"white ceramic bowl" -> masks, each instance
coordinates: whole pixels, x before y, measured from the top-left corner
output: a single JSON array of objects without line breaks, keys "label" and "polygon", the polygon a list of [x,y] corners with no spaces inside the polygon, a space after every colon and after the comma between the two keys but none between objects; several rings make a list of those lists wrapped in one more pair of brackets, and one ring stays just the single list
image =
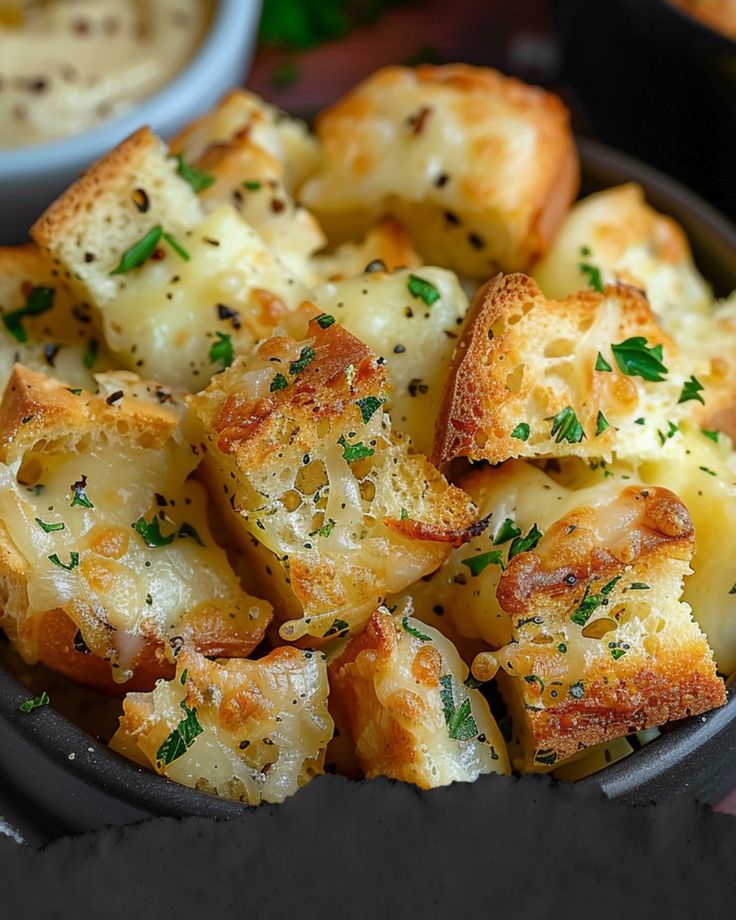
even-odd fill
[{"label": "white ceramic bowl", "polygon": [[211,107],[227,90],[241,82],[250,63],[256,40],[261,4],[261,0],[218,0],[209,30],[189,63],[167,85],[120,116],[78,135],[37,145],[0,151],[0,244],[25,242],[31,224],[57,196],[77,178],[82,171],[103,154],[143,125],[149,125],[164,137],[174,134],[193,118]]}]

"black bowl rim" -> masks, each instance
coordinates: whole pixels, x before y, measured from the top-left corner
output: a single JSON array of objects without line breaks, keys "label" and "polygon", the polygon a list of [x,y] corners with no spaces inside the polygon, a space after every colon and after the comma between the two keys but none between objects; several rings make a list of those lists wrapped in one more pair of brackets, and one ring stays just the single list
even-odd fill
[{"label": "black bowl rim", "polygon": [[[48,706],[24,714],[18,709],[29,693],[8,670],[0,666],[0,779],[18,796],[25,797],[32,807],[66,829],[86,830],[112,823],[123,823],[156,814],[176,817],[195,816],[230,818],[243,814],[249,807],[183,786],[127,761]],[[600,787],[611,799],[630,802],[662,801],[688,792],[713,803],[736,783],[736,694],[732,694],[725,706],[706,715],[689,719],[632,755],[580,782]],[[714,244],[736,256],[736,228],[713,208],[677,182],[638,161],[591,140],[579,138],[583,170],[599,188],[633,181],[642,185],[652,205],[678,219],[693,220]]]}]

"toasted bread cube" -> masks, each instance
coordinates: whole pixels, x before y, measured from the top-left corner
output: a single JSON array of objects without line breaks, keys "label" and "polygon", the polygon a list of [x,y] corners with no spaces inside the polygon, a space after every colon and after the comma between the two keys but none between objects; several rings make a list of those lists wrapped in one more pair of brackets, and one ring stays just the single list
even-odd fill
[{"label": "toasted bread cube", "polygon": [[736,453],[729,438],[712,431],[705,432],[696,426],[683,424],[673,436],[670,449],[646,462],[591,468],[578,462],[561,462],[558,469],[549,471],[555,480],[554,489],[560,484],[574,490],[598,488],[605,473],[608,482],[626,482],[634,478],[642,483],[664,487],[676,493],[686,505],[695,526],[696,546],[691,566],[694,572],[685,579],[684,600],[689,603],[714,652],[719,671],[725,675],[736,673],[736,594],[733,590],[736,577],[733,569],[731,544],[725,537],[736,529]]},{"label": "toasted bread cube", "polygon": [[517,765],[526,770],[544,770],[583,749],[623,735],[710,710],[725,703],[725,686],[717,674],[713,654],[681,595],[695,546],[693,525],[686,508],[675,495],[662,487],[627,486],[611,501],[575,508],[550,527],[531,551],[519,553],[509,560],[497,586],[498,605],[511,619],[512,641],[494,654],[506,674],[502,687],[524,745]]},{"label": "toasted bread cube", "polygon": [[464,684],[469,672],[453,645],[440,633],[408,615],[392,617],[384,607],[373,613],[364,632],[350,641],[342,653],[329,665],[330,706],[338,726],[346,726],[355,745],[358,760],[367,778],[382,775],[412,783],[425,789],[460,781],[473,781],[483,773],[509,773],[505,742],[482,694]]},{"label": "toasted bread cube", "polygon": [[151,693],[131,693],[125,697],[120,725],[110,744],[114,750],[178,783],[250,805],[281,802],[323,771],[324,751],[334,729],[327,707],[328,683],[323,654],[281,646],[259,660],[227,659],[211,661],[191,650],[182,651],[177,660],[176,676],[171,680],[159,680]]},{"label": "toasted bread cube", "polygon": [[680,342],[679,332],[687,330],[687,316],[709,314],[712,301],[712,292],[694,264],[689,244],[681,227],[670,217],[660,214],[648,205],[640,186],[630,183],[593,194],[574,204],[560,227],[550,250],[542,260],[535,264],[531,273],[547,297],[561,300],[590,284],[590,270],[597,270],[604,284],[626,283],[645,291],[653,311],[666,330]]},{"label": "toasted bread cube", "polygon": [[394,429],[410,437],[413,447],[418,453],[432,453],[434,429],[444,392],[453,353],[461,331],[468,305],[467,298],[454,274],[437,267],[423,267],[414,271],[400,270],[391,273],[379,270],[338,282],[329,282],[313,290],[309,298],[323,311],[332,315],[353,334],[386,360],[386,371],[391,388],[388,409]]},{"label": "toasted bread cube", "polygon": [[318,142],[310,133],[305,123],[284,113],[248,91],[238,88],[228,93],[215,108],[193,122],[171,141],[171,149],[175,152],[184,152],[188,158],[199,160],[219,145],[225,147],[246,138],[256,146],[269,154],[280,165],[287,193],[292,197],[306,177],[316,170],[320,155]]},{"label": "toasted bread cube", "polygon": [[347,242],[339,246],[334,252],[319,254],[315,259],[316,268],[325,280],[335,282],[356,277],[365,273],[367,269],[374,271],[382,270],[390,272],[400,269],[420,267],[423,261],[416,251],[412,240],[405,227],[395,218],[384,218],[371,227],[359,243]]},{"label": "toasted bread cube", "polygon": [[70,285],[100,310],[107,341],[120,363],[137,372],[175,386],[195,390],[204,387],[212,374],[227,364],[233,351],[249,349],[258,339],[269,333],[281,315],[297,306],[304,294],[303,286],[265,245],[257,233],[230,207],[219,207],[206,216],[192,187],[177,171],[176,163],[159,139],[144,128],[97,163],[48,210],[31,230],[36,242],[62,265]]},{"label": "toasted bread cube", "polygon": [[434,462],[443,463],[459,456],[495,463],[513,458],[574,456],[591,459],[653,456],[664,447],[670,427],[693,415],[693,398],[683,399],[690,376],[701,371],[697,362],[689,362],[658,324],[643,294],[630,286],[608,286],[603,293],[584,291],[560,301],[546,300],[533,280],[521,274],[496,277],[478,292],[467,318],[466,330],[456,352],[436,432]]},{"label": "toasted bread cube", "polygon": [[202,485],[187,478],[199,459],[178,425],[183,406],[170,391],[123,372],[97,376],[100,394],[68,387],[16,365],[0,406],[0,575],[4,601],[0,623],[26,662],[41,662],[80,683],[108,692],[150,688],[157,678],[173,672],[173,651],[186,644],[208,655],[246,656],[262,639],[272,614],[269,605],[246,594],[211,534],[207,518],[208,502]]},{"label": "toasted bread cube", "polygon": [[302,185],[299,199],[316,214],[331,239],[357,238],[382,214],[392,214],[405,224],[426,262],[445,266],[467,277],[486,278],[496,270],[520,271],[546,251],[578,188],[578,159],[567,112],[558,98],[489,69],[458,65],[383,68],[371,76],[317,118],[316,131],[324,149],[320,170]]},{"label": "toasted bread cube", "polygon": [[439,566],[453,543],[466,540],[476,518],[473,503],[459,490],[451,486],[423,456],[411,454],[392,434],[389,419],[383,410],[387,390],[382,360],[329,315],[317,316],[307,324],[307,317],[318,312],[311,306],[298,316],[302,329],[266,340],[247,358],[239,358],[229,370],[215,376],[206,391],[190,398],[190,404],[203,425],[209,450],[206,462],[218,489],[223,490],[247,531],[275,555],[288,573],[291,590],[304,615],[281,626],[283,639],[296,639],[306,634],[324,638],[360,629],[383,599]]},{"label": "toasted bread cube", "polygon": [[13,364],[18,363],[62,380],[73,386],[90,386],[93,382],[93,373],[110,367],[110,361],[96,315],[89,305],[76,296],[65,282],[59,278],[59,272],[34,243],[15,247],[0,247],[0,311],[2,318],[0,329],[0,387],[4,387],[11,373]]},{"label": "toasted bread cube", "polygon": [[[327,243],[318,223],[308,211],[295,203],[289,189],[293,189],[293,169],[281,138],[275,111],[244,90],[234,90],[214,109],[172,141],[171,150],[195,163],[205,174],[200,200],[206,212],[222,204],[232,205],[259,234],[269,249],[276,253],[285,266],[307,284],[317,283],[318,277],[309,259]],[[305,133],[304,147],[309,146],[308,155],[313,153]],[[298,132],[300,123],[295,122],[290,130]]]}]

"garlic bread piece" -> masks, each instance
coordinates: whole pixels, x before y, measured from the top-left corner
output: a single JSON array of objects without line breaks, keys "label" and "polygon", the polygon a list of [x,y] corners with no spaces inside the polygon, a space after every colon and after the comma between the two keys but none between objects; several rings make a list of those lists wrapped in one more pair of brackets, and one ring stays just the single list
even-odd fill
[{"label": "garlic bread piece", "polygon": [[693,405],[700,407],[700,365],[687,359],[656,321],[643,294],[630,286],[608,286],[603,293],[584,291],[559,301],[545,299],[533,279],[518,274],[494,278],[478,292],[468,315],[465,332],[455,355],[436,432],[434,462],[443,463],[459,456],[495,463],[513,458],[574,456],[586,458],[646,457],[658,454],[667,440],[667,432],[682,419],[693,415]]},{"label": "garlic bread piece", "polygon": [[547,297],[560,300],[586,287],[623,283],[642,289],[646,294],[653,311],[666,330],[685,348],[689,342],[678,334],[687,329],[687,316],[706,315],[711,311],[712,291],[695,266],[687,238],[677,222],[649,207],[640,186],[630,183],[593,194],[574,204],[559,229],[552,246],[544,258],[534,265],[531,273]]},{"label": "garlic bread piece", "polygon": [[120,364],[173,386],[196,390],[205,386],[211,375],[227,365],[236,351],[249,349],[258,339],[268,334],[281,316],[298,305],[304,293],[302,284],[265,245],[257,233],[231,207],[222,206],[206,216],[191,184],[177,172],[177,165],[161,141],[144,128],[97,163],[48,210],[32,229],[33,239],[61,265],[69,284],[100,311],[107,341]]},{"label": "garlic bread piece", "polygon": [[110,367],[110,361],[96,315],[89,305],[76,296],[60,277],[60,273],[33,243],[21,246],[0,248],[0,388],[4,388],[15,362],[62,380],[73,386],[91,386],[94,372]]},{"label": "garlic bread piece", "polygon": [[378,269],[348,280],[327,283],[313,290],[309,298],[323,311],[332,315],[353,334],[386,360],[387,375],[391,387],[388,408],[394,429],[410,437],[414,450],[427,454],[432,452],[434,428],[444,391],[454,349],[459,337],[468,305],[466,296],[454,274],[441,268],[424,266],[420,269],[389,272]]},{"label": "garlic bread piece", "polygon": [[298,197],[316,215],[331,239],[359,238],[378,217],[388,213],[404,222],[426,262],[445,266],[467,277],[486,278],[496,270],[520,271],[546,251],[577,190],[579,166],[567,111],[557,97],[489,69],[454,64],[442,66],[390,67],[377,71],[317,117],[316,134],[324,149],[320,169],[303,184]]},{"label": "garlic bread piece", "polygon": [[[494,653],[505,673],[502,688],[524,746],[517,765],[524,770],[544,770],[585,748],[630,733],[710,710],[725,703],[725,686],[717,673],[712,651],[681,595],[695,546],[694,529],[686,508],[675,494],[656,486],[626,486],[613,501],[578,507],[561,518],[546,532],[534,549],[511,558],[499,580],[496,599],[512,621],[512,642]],[[474,676],[483,677],[474,663]]]},{"label": "garlic bread piece", "polygon": [[328,685],[325,661],[322,653],[281,646],[259,660],[227,659],[212,661],[188,649],[178,655],[175,678],[158,681],[151,693],[129,693],[124,700],[120,726],[109,745],[119,753],[183,785],[250,805],[282,802],[323,770],[324,753],[334,728],[327,706]]},{"label": "garlic bread piece", "polygon": [[377,609],[362,634],[350,640],[343,652],[329,665],[330,705],[338,725],[345,728],[352,738],[359,763],[368,779],[381,775],[412,783],[424,789],[445,785],[455,781],[473,781],[483,773],[509,773],[505,742],[480,691],[465,686],[468,670],[451,642],[436,630],[407,615],[391,616],[385,608]]},{"label": "garlic bread piece", "polygon": [[108,692],[150,688],[157,677],[171,675],[174,649],[186,644],[209,655],[240,656],[248,655],[263,637],[271,615],[270,605],[246,594],[211,534],[207,519],[208,502],[203,486],[187,477],[200,458],[178,425],[183,406],[171,391],[121,372],[98,376],[99,394],[71,388],[17,365],[0,404],[0,582],[4,599],[0,624],[27,663],[40,662],[80,683]]},{"label": "garlic bread piece", "polygon": [[292,197],[306,177],[316,170],[320,156],[319,144],[304,122],[285,113],[247,90],[237,88],[226,94],[216,107],[191,123],[170,142],[172,152],[185,154],[188,159],[198,160],[219,145],[225,146],[248,138],[255,146],[268,153],[281,168],[287,193]]},{"label": "garlic bread piece", "polygon": [[386,375],[382,360],[329,315],[321,314],[313,317],[307,327],[307,313],[300,313],[301,330],[293,337],[284,335],[265,340],[249,357],[238,358],[230,369],[214,377],[206,390],[189,400],[203,427],[208,450],[206,461],[215,488],[224,491],[247,531],[274,554],[270,564],[283,566],[304,616],[281,625],[281,638],[296,639],[304,635],[327,638],[361,628],[388,593],[397,592],[442,563],[452,544],[466,540],[476,519],[475,508],[465,494],[450,485],[422,455],[408,455],[406,446],[392,434],[389,418],[382,410],[386,399]]},{"label": "garlic bread piece", "polygon": [[371,227],[360,242],[346,242],[339,246],[332,252],[317,255],[314,260],[316,268],[324,280],[335,282],[359,276],[371,271],[391,271],[407,268],[416,268],[422,265],[422,259],[416,251],[411,238],[404,226],[395,218],[384,218]]}]

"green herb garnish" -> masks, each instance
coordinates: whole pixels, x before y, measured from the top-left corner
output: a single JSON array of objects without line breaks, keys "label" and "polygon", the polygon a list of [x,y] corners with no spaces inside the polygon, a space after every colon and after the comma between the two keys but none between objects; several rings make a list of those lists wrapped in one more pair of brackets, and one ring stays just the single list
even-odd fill
[{"label": "green herb garnish", "polygon": [[310,346],[306,346],[301,349],[299,358],[291,362],[289,366],[289,375],[297,375],[303,371],[316,357],[314,350]]},{"label": "green herb garnish", "polygon": [[[588,286],[599,293],[604,293],[604,287],[600,268],[590,263],[584,262],[580,262],[577,267],[581,274],[587,277]],[[589,251],[584,253],[580,254],[589,254]]]},{"label": "green herb garnish", "polygon": [[42,530],[46,533],[57,532],[65,530],[65,525],[63,522],[53,523],[48,523],[39,518],[35,518],[36,522]]},{"label": "green herb garnish", "polygon": [[704,387],[693,374],[690,379],[684,383],[680,396],[678,400],[678,404],[693,400],[697,401],[704,405],[705,401],[701,394],[704,389]]},{"label": "green herb garnish", "polygon": [[316,317],[314,321],[323,329],[328,328],[335,323],[335,317],[329,314],[323,313]]},{"label": "green herb garnish", "polygon": [[96,362],[99,350],[99,342],[95,339],[89,339],[82,358],[84,366],[88,369],[92,368]]},{"label": "green herb garnish", "polygon": [[180,525],[178,532],[178,537],[183,538],[189,537],[195,540],[195,541],[199,546],[204,547],[205,545],[198,532],[191,524],[185,522]]},{"label": "green herb garnish", "polygon": [[241,184],[249,191],[257,191],[261,189],[262,185],[261,181],[255,180],[246,180]]},{"label": "green herb garnish", "polygon": [[191,747],[195,740],[204,730],[197,718],[197,708],[189,708],[183,700],[180,705],[186,715],[173,730],[159,748],[156,754],[156,760],[163,765],[167,765],[179,758]]},{"label": "green herb garnish", "polygon": [[177,173],[190,184],[196,194],[212,186],[216,181],[215,176],[185,161],[182,154],[181,153],[174,155],[177,162]]},{"label": "green herb garnish", "polygon": [[176,534],[162,535],[160,528],[160,523],[158,518],[154,515],[149,523],[142,516],[132,525],[133,529],[142,537],[146,545],[150,548],[157,548],[171,544]]},{"label": "green herb garnish", "polygon": [[166,232],[162,232],[162,237],[181,258],[185,261],[189,261],[190,257],[189,253],[184,248],[172,235]]},{"label": "green herb garnish", "polygon": [[542,536],[542,532],[538,530],[536,522],[525,537],[517,536],[512,542],[508,555],[508,562],[517,555],[523,552],[528,552],[534,549],[537,545]]},{"label": "green herb garnish", "polygon": [[424,642],[429,642],[433,641],[431,637],[425,634],[410,624],[408,616],[404,616],[402,620],[402,626],[405,632]]},{"label": "green herb garnish", "polygon": [[344,435],[341,435],[337,442],[343,449],[343,458],[349,463],[356,462],[367,458],[374,454],[373,448],[367,446],[360,442],[353,444],[348,444]]},{"label": "green herb garnish", "polygon": [[54,288],[38,286],[32,289],[22,307],[3,315],[3,321],[7,329],[16,340],[21,343],[27,342],[28,335],[23,323],[23,319],[28,316],[40,315],[52,309],[55,293]]},{"label": "green herb garnish", "polygon": [[74,551],[70,552],[70,553],[70,562],[67,564],[63,563],[56,552],[48,557],[48,560],[56,566],[69,572],[79,566],[79,553]]},{"label": "green herb garnish", "polygon": [[86,494],[87,479],[87,475],[82,475],[80,479],[72,484],[70,487],[73,493],[73,498],[70,504],[70,507],[80,506],[91,509],[95,507]]},{"label": "green herb garnish", "polygon": [[706,437],[713,441],[713,442],[718,443],[718,439],[719,437],[720,431],[716,430],[709,430],[701,429],[701,433]]},{"label": "green herb garnish", "polygon": [[602,411],[599,411],[597,416],[596,425],[596,435],[599,435],[606,431],[610,426]]},{"label": "green herb garnish", "polygon": [[163,229],[161,225],[155,225],[143,237],[123,253],[117,266],[109,273],[110,275],[125,274],[142,265],[151,257],[163,234]]},{"label": "green herb garnish", "polygon": [[485,568],[490,565],[499,565],[502,570],[505,568],[501,551],[497,550],[466,558],[460,561],[464,565],[470,570],[472,576],[475,577],[482,573]]},{"label": "green herb garnish", "polygon": [[215,334],[217,337],[217,341],[213,342],[209,350],[209,359],[210,363],[220,363],[224,369],[231,366],[234,359],[234,350],[231,335],[217,331]]},{"label": "green herb garnish", "polygon": [[660,382],[665,379],[668,369],[662,362],[663,354],[663,345],[648,346],[647,339],[641,336],[635,336],[627,339],[620,343],[610,345],[617,364],[622,373],[628,376],[638,376],[647,381]]},{"label": "green herb garnish", "polygon": [[33,710],[49,704],[50,700],[48,693],[44,690],[36,697],[26,700],[19,705],[19,710],[25,713],[29,713]]},{"label": "green herb garnish", "polygon": [[407,286],[409,291],[413,297],[421,299],[428,306],[432,306],[440,297],[440,293],[432,283],[414,274],[410,274],[407,282]]},{"label": "green herb garnish", "polygon": [[493,545],[501,545],[521,535],[521,530],[516,526],[512,518],[505,518],[493,540]]},{"label": "green herb garnish", "polygon": [[595,364],[595,371],[602,372],[612,372],[612,368],[611,366],[602,355],[600,352],[598,352]]},{"label": "green herb garnish", "polygon": [[357,404],[360,409],[363,422],[367,424],[375,413],[383,404],[384,400],[372,396],[371,396],[356,400]]},{"label": "green herb garnish", "polygon": [[286,377],[281,373],[277,373],[271,382],[269,389],[271,393],[277,392],[284,389],[288,387],[288,381]]},{"label": "green herb garnish", "polygon": [[339,633],[349,630],[349,624],[345,621],[339,618],[335,618],[332,624],[322,637],[326,638]]},{"label": "green herb garnish", "polygon": [[477,725],[472,715],[470,700],[466,698],[460,706],[456,708],[453,693],[453,678],[450,674],[441,676],[439,681],[441,686],[440,695],[443,707],[443,711],[450,739],[461,741],[467,741],[478,735]]},{"label": "green herb garnish", "polygon": [[523,422],[518,424],[512,432],[510,437],[524,441],[525,441],[529,438],[530,432],[530,426],[526,423]]},{"label": "green herb garnish", "polygon": [[568,406],[552,417],[545,419],[553,422],[550,435],[558,444],[566,440],[572,444],[581,442],[586,436],[573,408]]}]

